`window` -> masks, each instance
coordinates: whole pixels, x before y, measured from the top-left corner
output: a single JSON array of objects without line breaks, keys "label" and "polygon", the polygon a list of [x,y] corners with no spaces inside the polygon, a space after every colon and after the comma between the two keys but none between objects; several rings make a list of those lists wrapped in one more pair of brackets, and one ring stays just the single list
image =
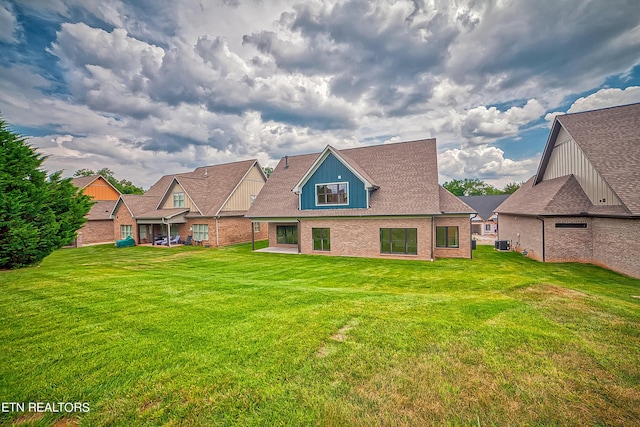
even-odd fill
[{"label": "window", "polygon": [[256,195],[250,195],[250,205],[254,205],[253,204],[256,198]]},{"label": "window", "polygon": [[143,240],[147,239],[147,227],[148,226],[144,225],[143,226],[139,228],[139,237],[142,241]]},{"label": "window", "polygon": [[491,224],[485,224],[485,231],[491,231]]},{"label": "window", "polygon": [[588,224],[584,223],[556,223],[554,228],[567,228],[582,229],[586,229]]},{"label": "window", "polygon": [[380,230],[381,253],[400,254],[406,254],[417,255],[417,228],[384,228]]},{"label": "window", "polygon": [[254,232],[260,232],[260,223],[258,222],[254,222],[253,225]]},{"label": "window", "polygon": [[313,249],[319,251],[330,251],[330,228],[312,228],[313,244]]},{"label": "window", "polygon": [[449,226],[447,227],[436,227],[436,247],[443,248],[459,248],[459,241],[458,226]]},{"label": "window", "polygon": [[194,224],[193,227],[193,240],[199,241],[208,240],[209,240],[208,231],[208,224]]},{"label": "window", "polygon": [[184,207],[185,205],[185,197],[184,192],[177,192],[173,194],[173,207]]},{"label": "window", "polygon": [[333,183],[329,184],[320,184],[316,185],[316,196],[317,205],[343,205],[348,204],[348,183]]},{"label": "window", "polygon": [[277,231],[277,243],[286,244],[298,244],[298,235],[297,226],[293,225],[294,226],[277,226],[276,233]]},{"label": "window", "polygon": [[133,226],[131,225],[121,225],[121,239],[124,239],[130,236],[132,236],[132,232]]}]

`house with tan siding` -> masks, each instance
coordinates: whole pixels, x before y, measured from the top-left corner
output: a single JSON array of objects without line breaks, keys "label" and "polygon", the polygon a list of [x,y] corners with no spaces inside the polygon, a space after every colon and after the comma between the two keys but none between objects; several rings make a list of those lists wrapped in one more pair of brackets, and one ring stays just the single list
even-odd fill
[{"label": "house with tan siding", "polygon": [[261,223],[254,224],[244,216],[265,183],[266,178],[257,160],[250,160],[211,166],[200,167],[191,172],[163,176],[143,195],[122,195],[117,202],[111,215],[114,220],[114,232],[118,240],[131,236],[139,244],[154,243],[161,238],[180,236],[180,240],[185,241],[191,235],[193,244],[209,246],[225,246],[231,244],[251,241],[252,236],[263,239],[267,236],[266,225],[261,230]]},{"label": "house with tan siding", "polygon": [[550,262],[564,262],[569,261],[593,263],[640,279],[640,191],[638,185],[640,181],[640,103],[597,110],[557,116],[554,120],[537,173],[517,191],[495,210],[499,215],[498,239],[511,241],[511,248],[539,261]]},{"label": "house with tan siding", "polygon": [[339,150],[329,145],[320,153],[283,157],[246,215],[255,223],[268,224],[269,249],[284,248],[297,253],[325,255],[426,260],[449,257],[471,258],[471,235],[470,214],[475,211],[438,184],[436,139],[424,140]]},{"label": "house with tan siding", "polygon": [[107,243],[114,241],[114,233],[113,220],[111,217],[111,213],[121,193],[101,175],[93,175],[71,179],[72,183],[77,187],[83,190],[84,194],[90,196],[94,202],[87,216],[87,221],[79,231],[74,243],[74,246],[78,247],[84,244]]}]

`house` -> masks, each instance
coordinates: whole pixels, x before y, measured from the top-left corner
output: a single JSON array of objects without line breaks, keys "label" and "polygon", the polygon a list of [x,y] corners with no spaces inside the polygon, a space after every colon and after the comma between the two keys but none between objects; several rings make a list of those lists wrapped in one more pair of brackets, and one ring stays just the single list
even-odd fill
[{"label": "house", "polygon": [[193,243],[210,246],[223,246],[236,243],[251,241],[252,236],[266,240],[267,233],[266,228],[259,223],[253,223],[243,216],[264,185],[266,178],[257,160],[247,160],[238,162],[197,168],[192,172],[163,176],[143,195],[121,195],[113,210],[114,231],[118,239],[123,239],[131,235],[138,244],[153,243],[159,238],[179,235],[184,242],[191,235]]},{"label": "house", "polygon": [[94,202],[87,216],[87,221],[79,231],[73,246],[79,247],[85,244],[106,243],[114,241],[114,235],[113,220],[110,215],[121,193],[101,175],[92,175],[83,177],[73,178],[72,183],[77,187],[83,190],[84,194],[90,196]]},{"label": "house", "polygon": [[296,253],[329,255],[430,260],[441,257],[471,258],[470,214],[473,210],[438,184],[437,156],[435,139],[339,150],[329,145],[321,153],[283,157],[246,215],[255,222],[268,223],[269,249],[286,248]]},{"label": "house", "polygon": [[478,213],[472,216],[472,234],[484,236],[495,236],[497,232],[497,214],[495,214],[495,209],[511,195],[507,194],[503,195],[490,195],[468,196],[457,197]]},{"label": "house", "polygon": [[640,104],[628,105],[572,114],[560,115],[555,118],[536,174],[495,210],[499,213],[499,239],[511,241],[511,247],[539,261],[554,262],[571,261],[593,263],[640,279],[640,193],[638,186],[640,179]]}]

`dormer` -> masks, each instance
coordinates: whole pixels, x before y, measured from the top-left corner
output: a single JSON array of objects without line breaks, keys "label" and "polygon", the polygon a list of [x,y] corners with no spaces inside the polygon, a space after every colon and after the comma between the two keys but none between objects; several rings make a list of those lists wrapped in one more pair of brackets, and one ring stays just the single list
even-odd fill
[{"label": "dormer", "polygon": [[371,192],[378,188],[365,171],[351,159],[332,147],[328,145],[292,190],[299,198],[299,210],[336,209],[354,209],[358,208],[365,209],[369,207],[369,199]]}]

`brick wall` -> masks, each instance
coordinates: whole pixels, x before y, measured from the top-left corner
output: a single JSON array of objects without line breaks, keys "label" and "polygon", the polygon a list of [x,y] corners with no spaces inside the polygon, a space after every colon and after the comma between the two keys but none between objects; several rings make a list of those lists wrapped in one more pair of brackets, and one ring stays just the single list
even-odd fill
[{"label": "brick wall", "polygon": [[[593,233],[592,218],[564,217],[558,218],[545,218],[545,261],[552,262],[593,262],[593,253],[592,249]],[[583,223],[587,224],[587,228],[556,228],[557,223]]]},{"label": "brick wall", "polygon": [[92,220],[86,222],[79,232],[79,236],[81,240],[82,244],[90,244],[97,243],[114,242],[114,224],[113,220]]},{"label": "brick wall", "polygon": [[137,243],[138,241],[138,233],[135,220],[129,211],[123,203],[120,203],[118,206],[114,216],[113,225],[113,234],[115,240],[121,240],[121,225],[132,225],[132,236]]},{"label": "brick wall", "polygon": [[[459,226],[460,248],[433,251],[432,235],[435,239],[435,232],[432,228],[431,218],[399,218],[371,219],[364,218],[342,219],[302,219],[299,226],[301,252],[307,254],[380,258],[411,259],[428,260],[435,256],[448,257],[470,257],[470,221],[468,216],[439,218],[435,221],[441,220],[443,225]],[[380,250],[380,228],[417,228],[417,255],[383,254]],[[313,249],[312,228],[330,228],[331,251],[317,251]],[[294,223],[269,223],[269,247],[296,247],[297,245],[277,244],[276,226],[281,225],[298,225]]]},{"label": "brick wall", "polygon": [[[252,238],[252,230],[253,224],[249,218],[239,217],[224,217],[219,219],[219,246],[225,246],[238,243],[251,242]],[[267,238],[268,234],[268,228],[265,224],[261,224],[260,231],[255,233],[255,240],[263,240]]]},{"label": "brick wall", "polygon": [[594,218],[592,223],[593,231],[593,262],[622,273],[629,275],[633,277],[640,278],[640,219]]},{"label": "brick wall", "polygon": [[542,237],[542,222],[534,217],[519,216],[504,214],[500,214],[498,220],[498,240],[510,240],[512,250],[520,252],[527,251],[529,257],[541,261],[543,260]]},{"label": "brick wall", "polygon": [[[458,248],[435,248],[435,258],[471,258],[471,223],[469,215],[461,217],[437,217],[434,219],[435,227],[442,226],[457,226],[459,235],[459,244]],[[434,229],[434,239],[436,238]]]}]

